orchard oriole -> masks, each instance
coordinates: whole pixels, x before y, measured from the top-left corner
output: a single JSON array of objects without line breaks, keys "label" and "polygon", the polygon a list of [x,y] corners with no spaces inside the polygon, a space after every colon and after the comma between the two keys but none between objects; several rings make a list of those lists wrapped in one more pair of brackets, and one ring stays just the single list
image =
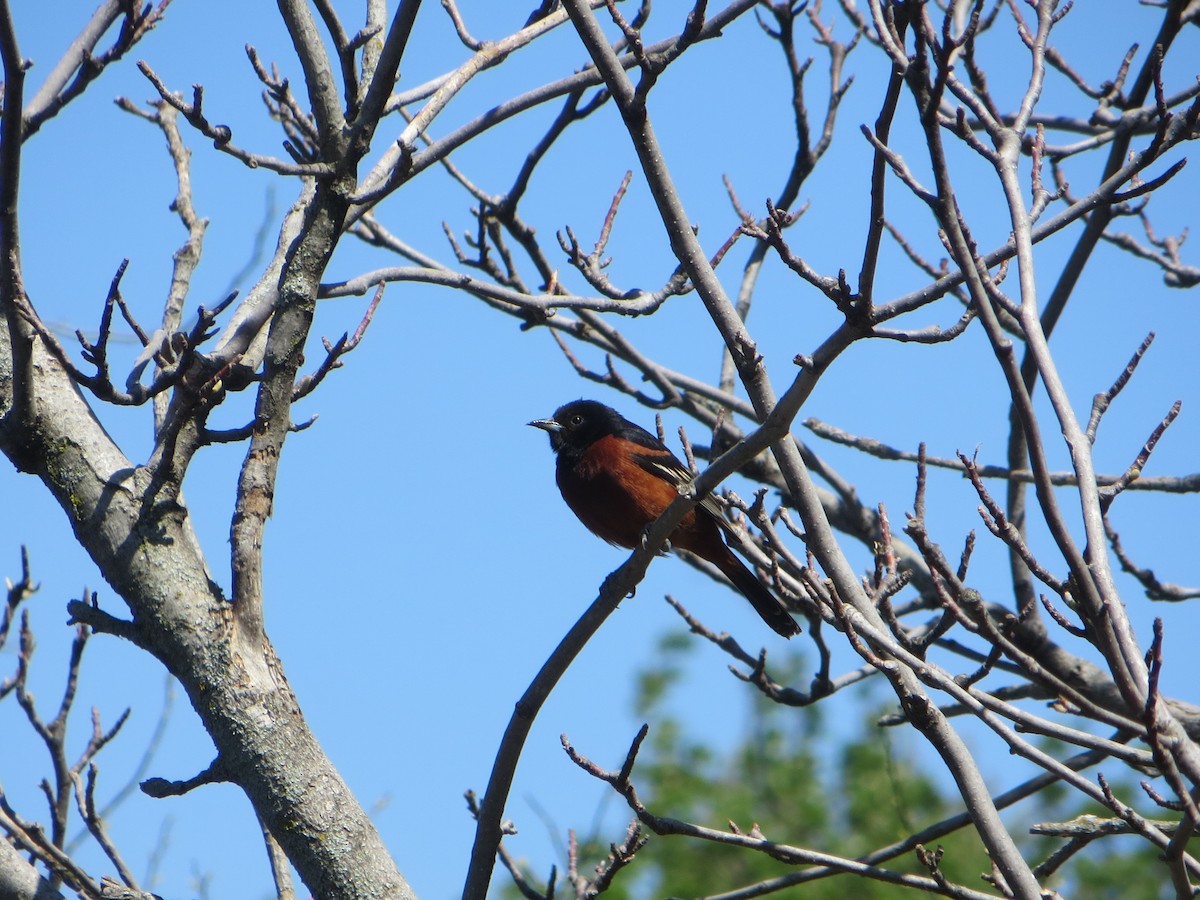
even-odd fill
[{"label": "orchard oriole", "polygon": [[[660,440],[607,406],[595,401],[579,400],[560,407],[551,418],[532,421],[527,424],[548,432],[552,450],[557,454],[556,480],[565,502],[587,528],[608,542],[629,549],[641,542],[645,529],[662,514],[694,476]],[[732,532],[716,500],[707,494],[687,513],[670,537],[671,545],[695,554],[716,566],[749,601],[766,624],[783,637],[790,637],[801,630],[784,606],[733,553],[721,537],[721,529]]]}]

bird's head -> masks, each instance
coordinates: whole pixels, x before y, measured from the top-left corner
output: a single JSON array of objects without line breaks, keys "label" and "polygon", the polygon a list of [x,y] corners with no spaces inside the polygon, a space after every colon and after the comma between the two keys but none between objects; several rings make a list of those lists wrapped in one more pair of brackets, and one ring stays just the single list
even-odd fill
[{"label": "bird's head", "polygon": [[590,400],[577,400],[559,407],[550,418],[531,421],[527,425],[547,431],[551,446],[556,453],[566,448],[581,450],[603,437],[618,433],[627,421],[615,410],[599,402]]}]

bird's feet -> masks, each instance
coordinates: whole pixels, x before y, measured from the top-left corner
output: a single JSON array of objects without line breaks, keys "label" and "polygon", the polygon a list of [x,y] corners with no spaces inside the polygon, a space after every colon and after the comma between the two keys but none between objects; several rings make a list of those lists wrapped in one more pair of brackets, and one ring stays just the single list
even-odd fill
[{"label": "bird's feet", "polygon": [[[642,529],[640,540],[640,545],[642,549],[646,549],[649,542],[649,532],[653,522]],[[667,555],[672,549],[671,542],[668,540],[664,542],[659,554],[663,556]]]}]

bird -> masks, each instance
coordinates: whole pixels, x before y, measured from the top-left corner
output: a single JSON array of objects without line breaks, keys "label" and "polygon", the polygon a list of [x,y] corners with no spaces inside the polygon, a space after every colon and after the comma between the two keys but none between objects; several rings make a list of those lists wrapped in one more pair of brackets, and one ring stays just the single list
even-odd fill
[{"label": "bird", "polygon": [[[580,399],[559,407],[550,418],[533,420],[527,425],[546,431],[556,458],[556,482],[566,504],[589,530],[611,544],[630,549],[642,542],[646,528],[657,519],[694,476],[658,438],[621,415],[618,411],[597,401]],[[784,605],[730,549],[721,533],[732,534],[732,526],[726,521],[715,498],[708,493],[687,513],[668,539],[672,546],[692,553],[714,565],[750,603],[766,624],[782,637],[789,638],[802,630]]]}]

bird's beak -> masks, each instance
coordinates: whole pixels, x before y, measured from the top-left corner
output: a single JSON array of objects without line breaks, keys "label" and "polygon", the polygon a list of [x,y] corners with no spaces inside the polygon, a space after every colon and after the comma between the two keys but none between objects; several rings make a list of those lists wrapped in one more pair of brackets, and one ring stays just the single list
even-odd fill
[{"label": "bird's beak", "polygon": [[528,425],[548,432],[552,434],[556,434],[562,431],[562,425],[553,418],[535,420],[528,423]]}]

